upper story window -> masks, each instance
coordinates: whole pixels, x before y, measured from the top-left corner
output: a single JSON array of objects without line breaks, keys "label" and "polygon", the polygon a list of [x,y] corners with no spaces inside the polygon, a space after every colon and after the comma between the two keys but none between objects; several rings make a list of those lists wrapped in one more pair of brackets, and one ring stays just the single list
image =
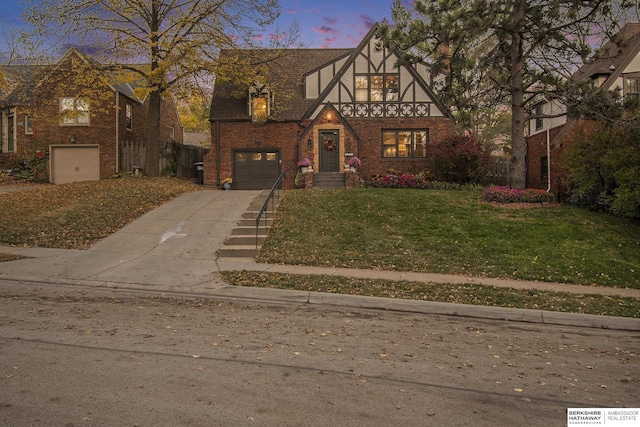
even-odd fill
[{"label": "upper story window", "polygon": [[542,116],[543,114],[543,104],[540,104],[536,107],[535,112],[535,130],[539,130],[543,128],[544,121]]},{"label": "upper story window", "polygon": [[175,139],[175,130],[174,126],[170,126],[169,129],[169,136],[172,141],[176,140]]},{"label": "upper story window", "polygon": [[271,106],[273,99],[272,94],[266,86],[256,82],[249,89],[249,106],[252,122],[257,123],[266,123],[268,117],[270,113]]},{"label": "upper story window", "polygon": [[357,102],[398,102],[398,74],[369,74],[367,75],[356,75],[355,80],[356,87],[355,92],[355,97]]},{"label": "upper story window", "polygon": [[70,98],[61,98],[60,102],[61,124],[64,125],[89,125],[89,105],[87,101],[82,99],[68,97]]},{"label": "upper story window", "polygon": [[627,106],[633,108],[637,108],[640,104],[640,77],[635,77],[629,78],[629,77],[625,79],[625,94],[626,102]]},{"label": "upper story window", "polygon": [[428,130],[385,130],[382,134],[382,141],[383,157],[388,158],[422,158],[426,157],[426,147],[429,135]]},{"label": "upper story window", "polygon": [[128,130],[132,130],[132,117],[133,113],[131,104],[127,103],[125,106],[125,119],[126,129]]}]

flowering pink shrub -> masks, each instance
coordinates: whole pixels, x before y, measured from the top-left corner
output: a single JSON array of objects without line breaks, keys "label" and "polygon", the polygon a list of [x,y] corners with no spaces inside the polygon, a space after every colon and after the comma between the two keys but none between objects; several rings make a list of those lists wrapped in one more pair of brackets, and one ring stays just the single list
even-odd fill
[{"label": "flowering pink shrub", "polygon": [[385,175],[378,175],[372,176],[367,182],[365,186],[375,188],[402,188],[425,189],[450,190],[472,189],[476,191],[479,187],[472,184],[460,184],[445,182],[435,181],[427,179],[427,174],[412,174],[390,173]]},{"label": "flowering pink shrub", "polygon": [[544,190],[532,189],[525,189],[523,190],[515,189],[505,186],[499,186],[495,187],[490,187],[484,190],[482,197],[483,201],[498,203],[533,203],[554,202],[554,195]]},{"label": "flowering pink shrub", "polygon": [[367,186],[378,188],[427,188],[428,182],[426,179],[412,174],[389,174],[385,175],[381,175],[373,176],[369,181]]}]

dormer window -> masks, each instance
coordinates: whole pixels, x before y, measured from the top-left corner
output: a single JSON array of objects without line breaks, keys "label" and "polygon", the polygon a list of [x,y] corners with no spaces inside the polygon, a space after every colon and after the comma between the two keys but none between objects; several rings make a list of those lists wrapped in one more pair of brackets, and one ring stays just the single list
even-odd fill
[{"label": "dormer window", "polygon": [[267,119],[269,115],[272,101],[272,95],[268,88],[264,85],[262,85],[256,82],[249,89],[249,105],[252,122],[257,123],[266,123]]}]

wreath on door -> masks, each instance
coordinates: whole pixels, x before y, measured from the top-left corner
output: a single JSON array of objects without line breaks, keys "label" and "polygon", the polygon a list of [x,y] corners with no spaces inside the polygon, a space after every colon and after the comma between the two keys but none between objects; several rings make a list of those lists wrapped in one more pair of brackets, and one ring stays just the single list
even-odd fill
[{"label": "wreath on door", "polygon": [[335,140],[331,138],[325,138],[323,142],[323,147],[324,145],[325,150],[330,151],[334,150],[336,147],[337,146]]}]

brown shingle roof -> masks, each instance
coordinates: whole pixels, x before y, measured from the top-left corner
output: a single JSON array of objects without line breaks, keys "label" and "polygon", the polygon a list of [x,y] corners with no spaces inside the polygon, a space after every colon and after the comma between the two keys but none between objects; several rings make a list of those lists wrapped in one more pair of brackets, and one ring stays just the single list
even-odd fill
[{"label": "brown shingle roof", "polygon": [[37,81],[42,75],[47,68],[46,66],[36,65],[3,65],[2,68],[5,74],[8,85],[6,92],[2,91],[0,94],[0,103],[4,106],[24,105],[32,102],[32,93]]},{"label": "brown shingle roof", "polygon": [[597,51],[593,58],[588,61],[574,74],[573,79],[578,80],[600,76],[608,77],[602,87],[608,90],[613,82],[633,58],[640,50],[640,23],[628,23],[600,49]]},{"label": "brown shingle roof", "polygon": [[[56,64],[48,65],[38,65],[27,64],[23,65],[2,65],[8,84],[8,91],[0,91],[0,105],[4,106],[27,105],[33,102],[33,92],[39,81],[43,79],[45,75],[55,69]],[[146,84],[137,75],[130,71],[122,71],[118,74],[111,71],[105,71],[109,76],[114,90],[117,90],[129,98],[142,102],[135,91],[138,88],[144,88]],[[103,66],[88,55],[84,54],[73,47],[67,52],[63,58],[72,53],[75,53],[85,59],[91,64],[101,69]],[[149,66],[143,65],[135,65],[135,67],[143,68]]]},{"label": "brown shingle roof", "polygon": [[[278,121],[284,121],[299,120],[314,103],[316,99],[305,99],[304,94],[304,75],[319,68],[352,54],[354,48],[347,49],[288,49],[271,64],[270,80],[277,79],[278,85],[288,92],[279,98],[279,93],[274,93],[277,106],[272,112],[271,118]],[[243,88],[231,83],[215,84],[210,113],[210,120],[249,120],[247,105],[248,101],[247,96],[249,88]],[[247,55],[260,54],[261,50],[246,50]],[[223,51],[220,58],[224,61],[229,52]],[[246,94],[240,98],[232,96],[235,92]]]}]

